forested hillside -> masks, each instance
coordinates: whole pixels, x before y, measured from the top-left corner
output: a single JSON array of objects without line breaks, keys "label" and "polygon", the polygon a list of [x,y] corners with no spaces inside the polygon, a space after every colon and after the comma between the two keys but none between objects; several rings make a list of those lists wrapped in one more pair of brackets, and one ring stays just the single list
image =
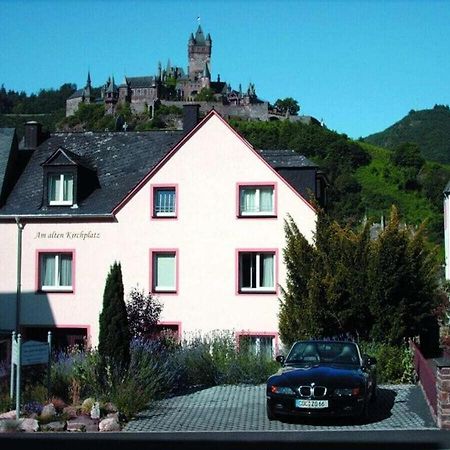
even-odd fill
[{"label": "forested hillside", "polygon": [[377,133],[364,138],[364,141],[382,147],[393,149],[403,143],[412,142],[418,144],[420,148],[422,156],[428,160],[449,164],[450,162],[450,110],[449,106],[439,105],[435,105],[433,109],[421,110],[419,111],[411,110],[408,115],[382,132]]},{"label": "forested hillside", "polygon": [[368,221],[379,222],[382,215],[386,217],[392,204],[397,205],[402,221],[412,225],[419,225],[422,221],[427,220],[427,230],[432,241],[441,244],[443,240],[443,199],[442,192],[450,177],[450,167],[422,159],[418,146],[408,144],[398,147],[395,151],[379,148],[369,144],[351,141],[346,135],[341,135],[318,126],[287,122],[254,122],[232,121],[232,125],[257,148],[291,148],[318,163],[327,174],[330,182],[329,191],[329,211],[332,217],[344,224],[356,225],[366,217]]}]

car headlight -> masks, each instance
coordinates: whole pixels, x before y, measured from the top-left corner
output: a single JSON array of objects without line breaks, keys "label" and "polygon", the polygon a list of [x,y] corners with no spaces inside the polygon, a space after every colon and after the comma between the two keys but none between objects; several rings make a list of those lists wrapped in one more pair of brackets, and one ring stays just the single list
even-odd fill
[{"label": "car headlight", "polygon": [[335,395],[340,396],[359,396],[361,392],[361,389],[358,387],[354,388],[338,388],[334,390]]},{"label": "car headlight", "polygon": [[295,395],[295,392],[289,387],[274,386],[270,386],[270,393],[280,394],[289,395]]}]

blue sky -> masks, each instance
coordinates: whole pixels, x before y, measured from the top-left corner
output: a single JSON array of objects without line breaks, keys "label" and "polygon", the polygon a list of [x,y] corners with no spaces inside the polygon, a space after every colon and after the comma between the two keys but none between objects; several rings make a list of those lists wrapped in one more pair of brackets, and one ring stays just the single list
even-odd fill
[{"label": "blue sky", "polygon": [[271,101],[289,96],[298,100],[303,114],[323,119],[329,128],[356,138],[380,131],[399,120],[411,110],[431,108],[436,104],[450,104],[450,1],[363,1],[211,0],[207,1],[171,0],[115,1],[0,0],[0,82],[8,89],[36,92],[41,88],[57,88],[67,81],[83,87],[89,68],[94,86],[99,86],[112,74],[119,83],[125,76],[154,75],[159,59],[165,65],[169,57],[173,64],[187,68],[187,38],[197,27],[199,15],[203,30],[210,33],[213,41],[212,77],[219,75],[236,89],[241,82],[244,89],[253,81],[260,98]]}]

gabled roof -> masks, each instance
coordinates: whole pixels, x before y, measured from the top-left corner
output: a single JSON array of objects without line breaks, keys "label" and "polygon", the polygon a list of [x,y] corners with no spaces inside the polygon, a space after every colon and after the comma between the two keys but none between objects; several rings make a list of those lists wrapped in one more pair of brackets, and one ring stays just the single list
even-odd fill
[{"label": "gabled roof", "polygon": [[142,76],[140,77],[127,77],[128,85],[129,83],[130,88],[140,88],[151,87],[155,84],[155,80],[154,77],[150,76]]},{"label": "gabled roof", "polygon": [[318,167],[318,165],[314,163],[304,156],[297,153],[293,150],[289,149],[267,149],[265,150],[259,150],[264,159],[274,168],[293,168],[314,167]]},{"label": "gabled roof", "polygon": [[7,170],[11,155],[12,147],[14,139],[15,133],[15,128],[0,128],[0,195],[2,194],[4,186],[6,179]]},{"label": "gabled roof", "polygon": [[[112,133],[55,133],[35,150],[28,164],[4,205],[0,210],[0,217],[4,215],[41,215],[45,216],[64,215],[76,216],[93,215],[108,215],[127,195],[161,160],[180,139],[183,135],[181,131],[152,131],[154,132]],[[72,161],[79,161],[96,171],[100,188],[95,190],[74,209],[63,207],[50,207],[43,205],[43,164],[51,160],[52,156],[62,156],[61,148]]]},{"label": "gabled roof", "polygon": [[[35,150],[27,166],[0,211],[0,217],[13,215],[53,217],[112,216],[123,207],[162,166],[202,127],[213,117],[217,117],[251,151],[296,193],[310,208],[314,209],[302,196],[299,191],[277,172],[274,168],[314,166],[309,160],[289,150],[256,150],[241,136],[215,111],[211,110],[205,118],[185,136],[182,131],[163,131],[116,133],[55,133]],[[46,206],[43,200],[43,165],[56,164],[80,164],[95,171],[98,181],[98,187],[78,204],[77,208]]]},{"label": "gabled roof", "polygon": [[84,95],[84,88],[83,88],[75,91],[68,99],[80,98],[81,97]]}]

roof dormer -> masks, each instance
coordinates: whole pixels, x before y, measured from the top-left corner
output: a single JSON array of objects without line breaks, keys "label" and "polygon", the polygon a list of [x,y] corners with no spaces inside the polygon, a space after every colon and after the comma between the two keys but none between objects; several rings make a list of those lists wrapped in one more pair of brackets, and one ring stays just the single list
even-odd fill
[{"label": "roof dormer", "polygon": [[42,163],[44,179],[43,182],[43,194],[44,192],[43,204],[50,207],[59,206],[77,208],[80,200],[87,196],[97,184],[95,171],[84,161],[82,157],[66,149],[59,147],[47,160]]}]

